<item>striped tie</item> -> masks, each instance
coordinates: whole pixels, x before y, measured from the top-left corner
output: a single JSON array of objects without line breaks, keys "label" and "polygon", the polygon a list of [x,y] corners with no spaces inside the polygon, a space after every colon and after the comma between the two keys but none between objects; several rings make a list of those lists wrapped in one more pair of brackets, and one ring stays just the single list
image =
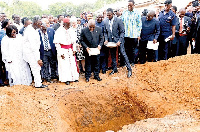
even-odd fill
[{"label": "striped tie", "polygon": [[48,51],[49,47],[48,46],[48,39],[46,34],[44,34],[44,48],[45,46],[44,50]]}]

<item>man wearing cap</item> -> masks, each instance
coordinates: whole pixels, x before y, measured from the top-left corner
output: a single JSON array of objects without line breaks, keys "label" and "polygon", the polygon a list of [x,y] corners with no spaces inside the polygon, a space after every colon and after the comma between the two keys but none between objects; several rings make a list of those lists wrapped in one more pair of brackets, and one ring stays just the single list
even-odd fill
[{"label": "man wearing cap", "polygon": [[[164,4],[165,4],[165,9],[159,13],[159,17],[158,18],[160,22],[160,30],[159,43],[160,41],[159,46],[159,60],[167,60],[169,55],[168,54],[168,49],[170,45],[171,40],[173,40],[175,36],[175,31],[176,21],[175,16],[176,16],[174,12],[170,10],[172,5],[172,1],[170,0],[166,0]],[[167,38],[171,39],[170,40],[170,41],[165,42],[167,41],[164,40]]]},{"label": "man wearing cap", "polygon": [[77,36],[73,29],[70,28],[70,19],[68,18],[64,18],[63,22],[63,26],[60,26],[56,32],[55,31],[54,41],[57,51],[58,67],[59,81],[64,82],[68,85],[72,82],[74,81],[77,82],[79,78],[78,68],[77,67],[75,58],[76,48],[76,42]]}]

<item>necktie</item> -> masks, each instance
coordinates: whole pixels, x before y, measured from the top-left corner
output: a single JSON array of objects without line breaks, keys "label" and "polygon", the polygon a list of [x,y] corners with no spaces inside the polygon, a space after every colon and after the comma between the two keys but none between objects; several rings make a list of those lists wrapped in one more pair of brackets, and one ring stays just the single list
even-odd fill
[{"label": "necktie", "polygon": [[109,20],[109,24],[111,32],[112,32],[112,20]]},{"label": "necktie", "polygon": [[48,51],[49,47],[48,46],[48,39],[46,34],[44,34],[44,48],[45,46],[44,50]]},{"label": "necktie", "polygon": [[180,21],[180,26],[179,33],[182,33],[183,29],[182,17]]}]

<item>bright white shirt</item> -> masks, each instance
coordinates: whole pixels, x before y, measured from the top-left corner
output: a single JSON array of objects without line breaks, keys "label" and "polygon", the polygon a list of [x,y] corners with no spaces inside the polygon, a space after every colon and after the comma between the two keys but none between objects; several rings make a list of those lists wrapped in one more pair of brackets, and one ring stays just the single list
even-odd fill
[{"label": "bright white shirt", "polygon": [[34,56],[34,57],[36,61],[40,60],[40,50],[39,52],[41,42],[40,39],[39,33],[37,29],[36,31],[32,26],[33,25],[28,25],[30,26],[27,26],[25,31],[24,32],[24,37],[23,52],[24,52],[26,56],[25,55],[25,60],[30,58],[28,58],[29,54],[30,56]]}]

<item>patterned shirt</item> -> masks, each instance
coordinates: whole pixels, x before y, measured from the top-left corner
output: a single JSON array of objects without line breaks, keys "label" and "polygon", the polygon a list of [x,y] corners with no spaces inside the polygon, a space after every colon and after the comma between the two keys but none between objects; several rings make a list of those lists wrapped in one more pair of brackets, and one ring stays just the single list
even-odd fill
[{"label": "patterned shirt", "polygon": [[137,38],[141,36],[140,35],[142,27],[141,15],[140,14],[137,10],[134,9],[133,11],[129,11],[129,10],[124,11],[121,17],[122,20],[124,24],[125,30],[125,37],[133,38]]}]

